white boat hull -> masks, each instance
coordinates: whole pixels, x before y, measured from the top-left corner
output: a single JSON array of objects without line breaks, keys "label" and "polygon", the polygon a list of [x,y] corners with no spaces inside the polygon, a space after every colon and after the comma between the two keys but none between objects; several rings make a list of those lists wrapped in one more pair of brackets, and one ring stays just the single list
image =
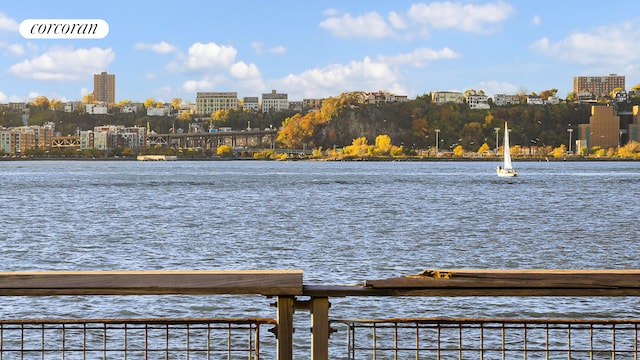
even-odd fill
[{"label": "white boat hull", "polygon": [[498,165],[497,171],[497,175],[500,177],[513,177],[517,176],[517,171],[514,169],[505,169],[499,166]]}]

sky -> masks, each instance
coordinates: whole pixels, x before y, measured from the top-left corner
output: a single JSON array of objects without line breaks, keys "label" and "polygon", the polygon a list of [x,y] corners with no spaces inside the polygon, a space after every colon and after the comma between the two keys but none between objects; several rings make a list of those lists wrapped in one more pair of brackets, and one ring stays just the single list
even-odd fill
[{"label": "sky", "polygon": [[[177,97],[194,104],[197,92],[237,91],[239,98],[272,92],[287,93],[290,101],[336,96],[344,92],[384,90],[411,98],[437,91],[483,90],[490,97],[497,93],[537,93],[555,88],[562,99],[572,91],[573,76],[625,75],[627,91],[640,82],[640,3],[636,0],[619,0],[611,4],[587,0],[579,2],[561,1],[358,1],[354,0],[298,1],[180,1],[176,2],[60,0],[56,2],[35,0],[30,1],[3,1],[0,5],[0,103],[31,101],[37,96],[64,101],[77,101],[93,91],[93,75],[105,71],[116,76],[116,102],[127,100],[142,102],[150,98],[166,103]],[[102,19],[108,24],[108,34],[102,39],[33,39],[22,36],[18,28],[23,21],[34,19]]]}]

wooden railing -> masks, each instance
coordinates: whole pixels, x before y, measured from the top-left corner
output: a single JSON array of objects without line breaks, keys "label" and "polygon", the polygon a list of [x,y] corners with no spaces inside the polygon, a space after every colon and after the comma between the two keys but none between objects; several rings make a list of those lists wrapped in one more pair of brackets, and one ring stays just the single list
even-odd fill
[{"label": "wooden railing", "polygon": [[[640,270],[477,270],[454,269],[450,270],[427,270],[420,274],[388,279],[368,280],[360,285],[304,285],[302,271],[295,270],[243,271],[110,271],[68,272],[0,272],[0,296],[103,295],[160,295],[183,294],[189,295],[244,294],[257,294],[277,298],[277,323],[275,331],[277,340],[277,358],[281,360],[293,359],[293,316],[296,310],[310,311],[312,332],[311,337],[311,358],[315,360],[328,359],[330,326],[329,313],[329,298],[334,297],[421,296],[438,297],[467,296],[523,296],[577,296],[584,297],[607,296],[640,296]],[[303,296],[310,300],[300,300]]]}]

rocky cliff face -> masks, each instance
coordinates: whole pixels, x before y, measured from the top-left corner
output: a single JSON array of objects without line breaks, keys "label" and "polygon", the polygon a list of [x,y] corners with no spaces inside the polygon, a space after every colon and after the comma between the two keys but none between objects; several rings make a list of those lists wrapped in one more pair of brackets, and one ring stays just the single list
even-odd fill
[{"label": "rocky cliff face", "polygon": [[335,146],[339,147],[350,145],[354,139],[365,136],[370,144],[374,144],[376,136],[385,134],[390,136],[393,144],[399,145],[406,136],[405,131],[398,126],[397,119],[389,118],[385,116],[385,112],[376,107],[370,106],[363,107],[343,109],[339,114],[328,122],[322,125],[316,130],[314,138],[315,146],[321,146],[325,149]]}]

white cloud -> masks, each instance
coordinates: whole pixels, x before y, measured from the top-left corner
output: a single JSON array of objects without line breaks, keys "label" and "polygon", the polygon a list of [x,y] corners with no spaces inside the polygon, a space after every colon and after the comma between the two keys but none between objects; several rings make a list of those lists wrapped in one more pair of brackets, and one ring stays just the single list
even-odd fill
[{"label": "white cloud", "polygon": [[241,79],[246,79],[260,77],[260,73],[255,64],[250,64],[248,65],[241,61],[240,62],[233,64],[230,69],[231,74],[234,78]]},{"label": "white cloud", "polygon": [[185,64],[186,70],[191,71],[207,70],[219,68],[227,68],[231,66],[235,59],[237,51],[236,49],[230,46],[220,46],[212,42],[204,44],[199,42],[195,43],[189,48],[187,57],[185,60]]},{"label": "white cloud", "polygon": [[531,23],[532,25],[537,26],[541,24],[542,20],[540,16],[538,15],[536,15],[532,18]]},{"label": "white cloud", "polygon": [[495,81],[491,80],[493,81],[482,82],[474,89],[479,90],[483,90],[488,97],[493,97],[497,94],[513,94],[518,93],[521,87],[509,83],[503,82]]},{"label": "white cloud", "polygon": [[247,64],[241,61],[240,62],[233,64],[230,69],[230,73],[233,78],[237,80],[237,84],[240,90],[245,90],[250,92],[266,88],[262,78],[260,72],[255,64]]},{"label": "white cloud", "polygon": [[567,62],[590,65],[605,65],[616,66],[620,68],[637,63],[640,59],[640,54],[636,50],[640,45],[640,25],[633,23],[626,23],[599,27],[590,32],[574,33],[561,40],[554,42],[547,38],[542,38],[531,45],[532,49],[553,58],[559,59]]},{"label": "white cloud", "polygon": [[311,69],[299,74],[291,74],[280,80],[275,81],[275,88],[286,88],[293,98],[334,96],[342,92],[360,90],[374,90],[385,89],[401,93],[405,91],[398,84],[398,75],[386,64],[366,57],[361,61],[353,61],[348,64],[335,64],[320,68]]},{"label": "white cloud", "polygon": [[449,28],[478,33],[486,33],[498,30],[498,25],[509,17],[514,11],[513,7],[507,3],[501,1],[493,3],[489,3],[482,5],[447,2],[421,3],[412,5],[406,15],[413,21],[429,28]]},{"label": "white cloud", "polygon": [[354,16],[348,13],[340,16],[335,9],[329,9],[324,12],[326,19],[321,22],[319,26],[331,32],[334,36],[341,37],[374,38],[397,37],[396,31],[404,32],[403,37],[409,39],[415,36],[427,36],[431,29],[456,29],[468,32],[481,33],[491,33],[499,30],[501,23],[514,13],[513,7],[508,3],[501,1],[481,5],[446,2],[420,3],[414,4],[405,12],[391,11],[386,18],[375,12],[370,12],[363,15]]},{"label": "white cloud", "polygon": [[[258,42],[253,42],[252,41],[251,46],[257,54],[262,54],[264,51],[264,46],[262,43]],[[273,47],[268,50],[269,53],[278,54],[282,54],[286,53],[286,48],[282,46],[275,46],[277,47]]]},{"label": "white cloud", "polygon": [[149,50],[158,53],[165,54],[169,53],[174,52],[176,51],[176,47],[167,43],[163,41],[162,42],[154,44],[140,43],[136,43],[134,47],[137,50]]},{"label": "white cloud", "polygon": [[213,88],[214,84],[211,80],[207,78],[202,78],[204,79],[196,80],[189,80],[184,83],[183,82],[182,88],[185,92],[190,93],[195,93],[198,91],[205,90],[209,90]]},{"label": "white cloud", "polygon": [[440,50],[434,50],[426,48],[419,48],[410,53],[394,55],[395,56],[379,56],[380,60],[391,65],[403,65],[407,64],[416,67],[423,67],[428,62],[438,60],[459,58],[458,54],[448,48],[444,48]]},{"label": "white cloud", "polygon": [[332,16],[319,23],[320,27],[329,31],[338,37],[380,38],[392,36],[393,32],[382,16],[375,12],[371,12],[363,15],[354,17],[349,14],[346,14],[340,17],[336,16]]},{"label": "white cloud", "polygon": [[3,31],[18,32],[19,28],[19,24],[14,19],[10,18],[5,14],[4,13],[0,13],[0,31]]},{"label": "white cloud", "polygon": [[8,102],[7,99],[8,99],[6,95],[2,92],[0,90],[0,103],[4,103]]},{"label": "white cloud", "polygon": [[261,54],[263,51],[263,44],[259,42],[253,42],[252,41],[251,46],[257,54]]},{"label": "white cloud", "polygon": [[390,22],[391,26],[397,29],[406,29],[407,25],[406,21],[403,17],[403,16],[395,12],[390,12],[388,17]]},{"label": "white cloud", "polygon": [[286,48],[282,46],[277,46],[270,49],[269,50],[270,53],[278,54],[282,54],[286,53]]},{"label": "white cloud", "polygon": [[104,71],[107,67],[115,58],[115,54],[111,48],[103,49],[96,47],[85,49],[72,49],[68,48],[54,47],[45,53],[30,60],[26,60],[10,67],[9,72],[18,76],[39,80],[76,80],[85,79],[100,71]]},{"label": "white cloud", "polygon": [[9,52],[15,55],[19,55],[20,56],[25,54],[25,50],[23,46],[19,44],[12,44],[7,47],[7,48]]}]

